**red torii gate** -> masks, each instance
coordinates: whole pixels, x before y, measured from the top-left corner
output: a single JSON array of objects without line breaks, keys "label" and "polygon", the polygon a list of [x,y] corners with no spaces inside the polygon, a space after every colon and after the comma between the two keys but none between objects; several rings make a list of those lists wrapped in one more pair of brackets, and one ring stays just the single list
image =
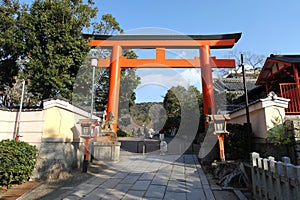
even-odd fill
[{"label": "red torii gate", "polygon": [[[202,89],[204,105],[204,114],[215,114],[214,95],[214,90],[212,76],[212,68],[235,68],[235,60],[231,59],[218,59],[210,56],[210,49],[217,49],[232,48],[236,42],[240,39],[242,33],[236,33],[232,34],[206,35],[118,35],[114,36],[108,35],[95,35],[85,34],[82,36],[88,40],[88,44],[92,47],[98,47],[112,49],[112,53],[110,58],[102,59],[98,60],[98,66],[105,67],[110,67],[110,78],[107,113],[112,112],[116,119],[118,119],[118,108],[121,68],[192,68],[201,67],[202,81]],[[200,56],[193,59],[166,59],[165,54],[165,49],[199,49]],[[122,56],[122,49],[156,49],[156,59],[128,59]],[[115,130],[117,130],[117,124],[115,124]]]}]

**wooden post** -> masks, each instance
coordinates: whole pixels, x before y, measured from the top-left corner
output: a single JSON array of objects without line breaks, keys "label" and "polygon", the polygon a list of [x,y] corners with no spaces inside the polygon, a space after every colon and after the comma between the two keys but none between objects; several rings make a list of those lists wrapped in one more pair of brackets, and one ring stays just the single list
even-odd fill
[{"label": "wooden post", "polygon": [[278,194],[277,198],[279,199],[283,199],[282,192],[281,182],[280,178],[281,180],[282,170],[282,162],[276,162],[275,165],[275,172],[274,177],[276,181],[276,189],[278,193]]},{"label": "wooden post", "polygon": [[201,72],[202,80],[202,88],[203,98],[204,110],[204,114],[215,114],[215,108],[214,95],[214,91],[212,75],[212,67],[210,61],[210,47],[207,45],[203,45],[200,49]]},{"label": "wooden post", "polygon": [[89,160],[89,150],[90,136],[82,136],[84,140],[84,158],[82,166],[82,172],[86,173],[87,171]]},{"label": "wooden post", "polygon": [[107,110],[108,114],[112,112],[116,120],[115,125],[114,123],[113,127],[116,133],[117,129],[118,109],[119,100],[120,80],[121,72],[121,68],[119,58],[120,58],[122,54],[122,50],[121,46],[117,45],[114,45],[112,49],[112,58],[110,70],[110,78],[109,87],[108,102],[108,106]]},{"label": "wooden post", "polygon": [[257,174],[258,191],[259,199],[263,199],[263,186],[262,175],[261,175],[263,170],[262,166],[263,168],[262,163],[263,159],[259,157],[259,158],[256,159],[257,165],[257,170],[256,174]]},{"label": "wooden post", "polygon": [[294,184],[297,185],[295,189],[296,190],[296,194],[295,198],[298,199],[300,199],[300,184],[299,186],[300,176],[300,165],[296,165],[298,166],[295,166],[293,171],[294,175],[292,176],[294,176],[296,180],[295,182],[299,183],[298,184]]},{"label": "wooden post", "polygon": [[225,159],[225,154],[224,143],[224,139],[225,133],[220,133],[222,134],[218,134],[219,147],[220,155],[221,162],[226,162]]},{"label": "wooden post", "polygon": [[275,158],[270,156],[268,158],[268,178],[269,188],[269,192],[270,192],[268,196],[269,196],[269,198],[273,200],[277,195],[276,187],[275,189],[274,187],[273,174],[275,170]]},{"label": "wooden post", "polygon": [[251,153],[250,154],[250,158],[251,158],[250,162],[252,163],[251,171],[252,181],[252,185],[253,197],[256,199],[258,199],[258,193],[257,195],[258,188],[258,184],[257,167],[257,163],[256,161],[258,157],[259,159],[259,153],[253,152]]},{"label": "wooden post", "polygon": [[291,187],[290,179],[293,178],[293,173],[292,168],[293,170],[293,165],[289,163],[284,163],[283,166],[284,183],[285,191],[285,197],[289,200],[293,199],[294,198],[293,195],[293,189]]},{"label": "wooden post", "polygon": [[264,189],[262,193],[263,193],[264,196],[267,200],[269,197],[269,190],[267,178],[268,164],[267,166],[268,159],[265,158],[261,160],[262,168],[261,173],[262,171],[262,185]]}]

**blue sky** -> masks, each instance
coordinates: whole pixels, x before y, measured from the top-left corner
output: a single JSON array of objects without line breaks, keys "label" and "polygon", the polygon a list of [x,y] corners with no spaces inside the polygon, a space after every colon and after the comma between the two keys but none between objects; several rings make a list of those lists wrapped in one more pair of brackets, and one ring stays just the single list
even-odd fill
[{"label": "blue sky", "polygon": [[233,0],[184,0],[153,0],[149,1],[137,0],[129,0],[125,1],[117,0],[99,0],[97,3],[99,10],[99,14],[111,13],[117,19],[121,26],[125,31],[147,27],[158,27],[173,30],[183,34],[214,34],[238,32],[242,32],[242,38],[235,47],[237,49],[249,51],[259,54],[264,54],[268,55],[272,52],[287,53],[299,53],[299,33],[300,29],[299,22],[299,17],[300,1],[296,0],[283,1],[275,0],[253,0],[249,1]]},{"label": "blue sky", "polygon": [[[96,4],[99,10],[98,17],[99,20],[102,14],[110,13],[116,18],[122,28],[128,33],[136,33],[140,30],[155,34],[167,33],[188,34],[217,34],[242,32],[242,37],[232,50],[243,51],[249,51],[256,54],[268,56],[272,53],[285,54],[299,54],[300,34],[299,18],[300,0],[281,1],[277,0],[253,0],[249,1],[233,0],[184,0],[153,0],[149,1],[141,0],[97,0]],[[161,101],[166,90],[173,85],[172,80],[175,82],[185,82],[185,84],[195,84],[199,87],[200,82],[190,78],[196,78],[195,73],[199,73],[199,69],[179,70],[170,69],[162,70],[138,70],[138,74],[145,76],[144,84],[137,89],[137,101]],[[218,57],[222,57],[227,54],[229,50],[215,50],[210,53]],[[187,54],[183,52],[175,52],[176,55]],[[173,79],[169,79],[168,75],[173,77]],[[20,2],[32,2],[24,0]],[[167,79],[170,84],[166,84]],[[182,76],[185,80],[181,81]]]}]

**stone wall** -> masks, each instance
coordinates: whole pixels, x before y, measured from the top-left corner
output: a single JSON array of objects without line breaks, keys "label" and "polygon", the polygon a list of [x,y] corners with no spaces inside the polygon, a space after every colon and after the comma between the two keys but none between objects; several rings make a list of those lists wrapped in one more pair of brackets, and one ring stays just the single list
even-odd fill
[{"label": "stone wall", "polygon": [[35,169],[31,178],[34,179],[42,180],[57,179],[65,177],[69,173],[71,169],[78,168],[82,167],[83,153],[84,147],[82,142],[78,141],[73,142],[53,141],[46,140],[42,141],[38,154],[38,158],[37,163]]},{"label": "stone wall", "polygon": [[300,116],[298,115],[287,115],[286,118],[287,121],[290,121],[290,128],[293,132],[295,136],[295,155],[297,159],[297,164],[300,165]]}]

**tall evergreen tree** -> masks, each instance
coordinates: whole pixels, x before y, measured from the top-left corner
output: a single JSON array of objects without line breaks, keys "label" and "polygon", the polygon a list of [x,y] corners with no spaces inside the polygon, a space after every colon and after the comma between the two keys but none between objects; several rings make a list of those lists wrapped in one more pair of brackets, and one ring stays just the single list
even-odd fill
[{"label": "tall evergreen tree", "polygon": [[[92,30],[94,34],[114,34],[123,32],[115,18],[110,14],[105,14],[99,22],[93,21],[97,11],[92,0],[85,1],[81,0],[34,0],[31,5],[25,5],[20,6],[17,0],[2,0],[0,7],[0,79],[0,96],[9,96],[12,92],[13,87],[17,87],[12,83],[17,80],[26,80],[26,90],[30,96],[31,104],[35,104],[41,100],[56,96],[58,94],[69,100],[73,99],[82,101],[86,104],[90,103],[91,73],[92,71],[87,58],[91,50],[86,41],[82,36],[83,31],[92,25]],[[96,95],[95,99],[98,105],[104,105],[107,101],[107,97],[109,78],[109,69],[97,69],[98,80],[96,78]],[[135,84],[131,84],[130,90],[131,104],[135,96],[133,91],[139,82],[134,70],[122,70],[122,80],[130,80],[129,77],[135,78]],[[74,83],[76,88],[80,87],[84,94],[78,95],[73,93]],[[104,57],[109,55],[109,51],[99,51],[100,56]],[[131,57],[136,55],[131,51],[123,52]],[[84,66],[82,71],[78,75],[79,66]],[[10,98],[14,98],[12,94]]]},{"label": "tall evergreen tree", "polygon": [[7,105],[11,98],[12,91],[9,89],[13,87],[16,80],[18,73],[20,64],[16,61],[19,61],[20,56],[24,56],[24,52],[25,44],[22,35],[23,35],[22,31],[18,27],[19,23],[17,19],[19,18],[21,10],[26,10],[26,7],[22,7],[16,0],[1,0],[0,3],[0,103]]},{"label": "tall evergreen tree", "polygon": [[202,107],[202,94],[198,91],[196,87],[190,85],[187,89],[181,86],[176,86],[168,90],[164,98],[163,104],[166,110],[168,118],[164,128],[166,129],[170,129],[172,127],[179,127],[181,122],[184,121],[184,122],[188,122],[190,118],[199,118],[201,113]]},{"label": "tall evergreen tree", "polygon": [[[81,66],[76,79],[75,86],[73,94],[73,102],[80,105],[85,106],[89,106],[91,103],[92,70],[92,67],[88,63],[88,59],[86,59],[86,62]],[[128,109],[128,107],[134,104],[135,97],[135,93],[134,91],[140,82],[140,78],[135,74],[136,70],[132,68],[121,69],[120,100],[119,104],[120,112],[123,110]],[[109,86],[110,68],[95,68],[95,94],[94,98],[96,111],[103,110],[105,106],[108,102],[108,92]],[[98,35],[99,34],[115,34],[122,33],[123,31],[114,17],[110,14],[101,15],[103,16],[100,21],[96,23],[93,23],[93,33]],[[111,51],[106,49],[96,48],[91,50],[89,54],[95,56],[99,59],[108,57],[111,55]],[[137,58],[137,56],[132,50],[125,49],[123,52],[123,56],[130,58]]]},{"label": "tall evergreen tree", "polygon": [[35,0],[31,6],[28,13],[24,13],[22,18],[23,24],[22,28],[25,35],[26,46],[28,50],[28,62],[24,62],[24,73],[28,81],[29,87],[29,91],[40,100],[52,97],[58,94],[70,100],[73,86],[79,67],[82,63],[90,49],[85,39],[81,38],[83,29],[90,26],[90,20],[97,14],[97,9],[92,7],[93,3],[91,0],[86,4],[81,0]]}]

